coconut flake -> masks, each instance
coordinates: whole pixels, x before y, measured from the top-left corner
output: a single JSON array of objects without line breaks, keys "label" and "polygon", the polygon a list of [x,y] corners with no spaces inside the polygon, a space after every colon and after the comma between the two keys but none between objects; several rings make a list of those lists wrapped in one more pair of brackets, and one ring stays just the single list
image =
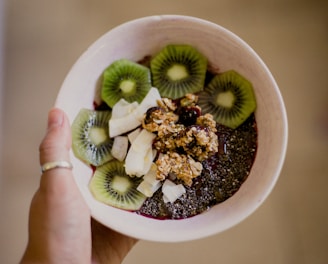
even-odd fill
[{"label": "coconut flake", "polygon": [[179,198],[186,192],[185,187],[181,184],[176,184],[170,180],[166,179],[162,187],[163,197],[165,203],[169,202],[173,203],[174,202]]},{"label": "coconut flake", "polygon": [[133,142],[130,148],[129,148],[125,162],[125,167],[127,175],[134,175],[140,177],[147,173],[150,168],[154,158],[152,146],[153,139],[157,136],[156,135],[144,129],[138,134],[138,135]]},{"label": "coconut flake", "polygon": [[137,188],[137,190],[141,192],[148,197],[152,197],[155,192],[161,187],[162,183],[159,179],[158,181],[156,177],[157,171],[157,165],[154,163],[152,163],[150,168],[148,172],[144,175],[143,180]]},{"label": "coconut flake", "polygon": [[122,98],[113,106],[112,111],[112,115],[111,117],[112,119],[121,118],[131,114],[138,106],[139,105],[138,102],[134,102],[130,103],[128,102],[123,98]]},{"label": "coconut flake", "polygon": [[127,135],[130,143],[132,144],[133,142],[137,137],[141,131],[141,128],[138,128],[132,131]]},{"label": "coconut flake", "polygon": [[144,167],[144,155],[146,155],[139,152],[130,147],[126,156],[125,163],[125,170],[128,176],[142,176],[141,173],[143,171]]},{"label": "coconut flake", "polygon": [[138,185],[137,190],[144,194],[144,195],[148,197],[152,197],[155,192],[161,187],[161,183],[159,181],[156,185],[155,183],[154,185],[144,180]]},{"label": "coconut flake", "polygon": [[137,108],[136,110],[138,113],[137,115],[139,120],[141,121],[142,120],[144,115],[149,108],[153,107],[158,106],[157,102],[159,101],[157,100],[161,100],[161,96],[157,88],[153,87],[152,87],[144,98],[143,100]]},{"label": "coconut flake", "polygon": [[153,140],[155,139],[156,135],[153,133],[145,129],[142,129],[141,131],[132,143],[131,148],[133,148],[137,151],[144,153],[147,149],[148,152],[149,147],[152,147]]},{"label": "coconut flake", "polygon": [[130,114],[120,118],[111,118],[109,121],[109,134],[111,138],[121,135],[134,129],[141,125],[141,123],[138,119],[136,115],[137,114],[136,110],[135,110],[130,113]]},{"label": "coconut flake", "polygon": [[161,97],[157,88],[152,87],[144,98],[142,102],[139,104],[135,102],[129,104],[125,99],[120,99],[113,107],[112,116],[109,122],[109,133],[111,138],[128,132],[136,128],[141,125],[143,117],[147,110],[152,107],[157,105],[157,101],[161,99]]},{"label": "coconut flake", "polygon": [[122,161],[125,159],[128,149],[128,138],[125,136],[118,136],[114,138],[113,145],[111,150],[111,154],[112,154],[114,158],[119,159],[117,160]]}]

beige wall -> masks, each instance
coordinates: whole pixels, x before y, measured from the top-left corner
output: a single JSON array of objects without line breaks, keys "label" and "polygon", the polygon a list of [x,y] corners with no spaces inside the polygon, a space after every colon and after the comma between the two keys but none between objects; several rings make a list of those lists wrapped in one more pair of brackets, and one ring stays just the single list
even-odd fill
[{"label": "beige wall", "polygon": [[[0,169],[2,166],[2,160],[3,140],[3,129],[4,125],[3,118],[3,112],[4,106],[3,108],[4,96],[4,51],[4,37],[5,31],[4,33],[5,26],[5,22],[4,1],[0,0]],[[2,177],[0,177],[0,191],[1,189]]]},{"label": "beige wall", "polygon": [[205,0],[201,1],[157,0],[122,1],[100,0],[91,1],[65,0],[50,1],[36,0],[9,0],[6,7],[5,50],[6,59],[4,68],[5,96],[1,106],[3,110],[4,141],[1,174],[2,189],[0,195],[1,206],[0,229],[0,263],[17,263],[25,247],[27,236],[27,222],[29,202],[39,182],[38,145],[44,133],[48,108],[52,106],[59,88],[66,74],[79,55],[97,38],[111,28],[125,21],[142,16],[158,14],[179,14],[196,16],[216,22],[239,35],[254,48],[267,64],[278,82],[285,100],[290,124],[290,140],[285,166],[275,189],[263,206],[241,224],[221,234],[202,240],[185,243],[167,244],[140,242],[126,259],[124,264],[141,263],[206,263],[253,264],[328,263],[328,213],[327,209],[328,191],[328,88],[327,81],[328,59],[328,1],[278,0]]}]

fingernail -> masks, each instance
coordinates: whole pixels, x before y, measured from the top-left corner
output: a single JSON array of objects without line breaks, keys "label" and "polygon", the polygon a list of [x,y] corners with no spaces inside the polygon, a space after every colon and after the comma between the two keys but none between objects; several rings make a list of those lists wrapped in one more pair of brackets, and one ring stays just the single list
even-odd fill
[{"label": "fingernail", "polygon": [[53,109],[49,112],[48,117],[48,129],[52,127],[54,127],[61,126],[63,122],[63,113],[57,109]]}]

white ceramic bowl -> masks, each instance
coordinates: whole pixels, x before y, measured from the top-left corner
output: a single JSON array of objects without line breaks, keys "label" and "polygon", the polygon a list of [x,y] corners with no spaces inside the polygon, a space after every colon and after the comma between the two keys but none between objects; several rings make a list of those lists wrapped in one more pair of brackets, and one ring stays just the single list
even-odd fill
[{"label": "white ceramic bowl", "polygon": [[278,87],[269,70],[257,54],[241,39],[223,27],[207,21],[192,17],[171,15],[145,17],[125,23],[109,31],[88,48],[85,52],[77,61],[68,74],[61,88],[56,101],[56,106],[65,110],[72,122],[81,108],[93,108],[93,103],[99,92],[99,79],[104,69],[113,61],[124,57],[132,60],[137,61],[148,55],[154,54],[167,44],[176,44],[183,43],[193,45],[208,58],[210,64],[221,71],[234,69],[251,81],[254,87],[257,101],[257,109],[255,113],[258,127],[258,148],[256,158],[249,176],[237,193],[224,202],[215,206],[205,213],[183,220],[156,220],[111,207],[96,201],[89,192],[88,185],[92,172],[90,168],[71,155],[76,181],[95,219],[107,226],[119,232],[139,239],[166,242],[179,242],[202,238],[219,233],[235,225],[243,220],[256,210],[267,197],[273,188],[279,176],[284,161],[287,144],[287,120],[284,104]]}]

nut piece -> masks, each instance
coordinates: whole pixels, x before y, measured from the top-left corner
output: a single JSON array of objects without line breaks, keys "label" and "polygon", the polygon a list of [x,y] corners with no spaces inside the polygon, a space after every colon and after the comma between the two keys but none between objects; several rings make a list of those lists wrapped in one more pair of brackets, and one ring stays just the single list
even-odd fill
[{"label": "nut piece", "polygon": [[214,132],[218,131],[217,130],[216,127],[216,123],[212,115],[207,113],[207,114],[199,116],[197,119],[196,124],[204,127],[208,127]]},{"label": "nut piece", "polygon": [[156,162],[157,168],[157,179],[162,181],[166,179],[169,175],[174,174],[179,179],[183,181],[185,185],[190,186],[192,185],[192,179],[200,175],[202,171],[202,165],[200,162],[196,162],[193,158],[188,155],[181,155],[175,152],[169,152],[165,154],[161,154]]},{"label": "nut piece", "polygon": [[178,146],[183,148],[187,154],[197,158],[200,162],[208,158],[212,155],[218,151],[218,139],[216,134],[211,129],[198,126],[193,126],[185,130],[184,136],[180,138],[180,139],[177,143]]},{"label": "nut piece", "polygon": [[188,106],[195,105],[198,101],[198,96],[190,93],[188,94],[186,94],[184,98],[180,101],[181,106]]},{"label": "nut piece", "polygon": [[170,99],[166,98],[162,98],[162,100],[158,100],[158,102],[157,102],[159,106],[167,111],[175,111],[177,109],[177,105]]},{"label": "nut piece", "polygon": [[162,126],[169,126],[174,123],[177,122],[179,117],[173,112],[169,111],[165,111],[165,109],[161,107],[153,107],[149,109],[148,110],[144,116],[144,118],[142,124],[143,128],[144,128],[151,132],[159,132]]}]

